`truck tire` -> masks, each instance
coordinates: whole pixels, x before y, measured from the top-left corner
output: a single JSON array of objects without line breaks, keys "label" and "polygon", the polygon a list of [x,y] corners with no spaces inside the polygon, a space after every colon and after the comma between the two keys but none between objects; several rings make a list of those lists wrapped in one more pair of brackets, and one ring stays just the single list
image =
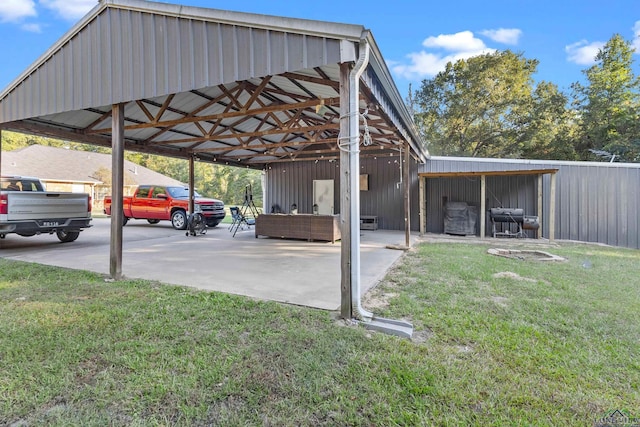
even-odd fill
[{"label": "truck tire", "polygon": [[59,240],[64,243],[72,242],[76,240],[79,236],[80,232],[78,231],[66,231],[60,230],[62,231],[57,231],[56,234]]},{"label": "truck tire", "polygon": [[147,220],[149,224],[157,224],[161,221],[157,219],[149,219]]},{"label": "truck tire", "polygon": [[187,226],[187,216],[185,211],[183,210],[177,210],[175,211],[174,211],[171,217],[171,222],[174,229],[179,230],[185,230]]},{"label": "truck tire", "polygon": [[125,226],[128,222],[129,218],[128,217],[123,215],[123,219],[122,226]]}]

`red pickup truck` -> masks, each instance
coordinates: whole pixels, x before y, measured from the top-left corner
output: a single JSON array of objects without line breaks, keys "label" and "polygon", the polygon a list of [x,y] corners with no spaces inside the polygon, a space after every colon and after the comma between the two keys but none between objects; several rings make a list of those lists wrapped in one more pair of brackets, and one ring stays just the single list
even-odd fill
[{"label": "red pickup truck", "polygon": [[[124,226],[131,219],[145,219],[151,224],[155,224],[162,220],[170,220],[174,229],[183,230],[187,228],[187,215],[189,200],[189,187],[169,186],[141,185],[136,190],[133,196],[127,196],[123,198]],[[204,198],[194,191],[195,212],[200,212],[205,218],[208,227],[216,227],[225,217],[224,203],[220,200]],[[104,201],[104,213],[111,216],[111,196],[105,196]]]}]

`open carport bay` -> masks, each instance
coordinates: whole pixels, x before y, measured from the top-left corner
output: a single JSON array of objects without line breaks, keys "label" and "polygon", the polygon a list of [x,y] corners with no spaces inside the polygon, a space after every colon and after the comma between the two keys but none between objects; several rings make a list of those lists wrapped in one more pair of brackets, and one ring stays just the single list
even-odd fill
[{"label": "open carport bay", "polygon": [[[155,280],[165,283],[192,287],[331,310],[339,309],[341,276],[340,263],[340,243],[313,242],[267,238],[255,238],[253,229],[238,231],[234,238],[225,224],[208,230],[207,234],[188,238],[184,232],[173,230],[168,222],[152,225],[142,221],[132,220],[123,229],[123,275],[127,278]],[[11,234],[0,241],[0,254],[3,258],[92,271],[109,275],[109,253],[110,218],[94,218],[92,227],[82,232],[78,241],[62,245],[55,236],[44,235],[26,238]],[[377,230],[361,232],[361,285],[362,293],[376,284],[404,252],[398,250],[388,249],[387,245],[404,244],[404,232]]]}]

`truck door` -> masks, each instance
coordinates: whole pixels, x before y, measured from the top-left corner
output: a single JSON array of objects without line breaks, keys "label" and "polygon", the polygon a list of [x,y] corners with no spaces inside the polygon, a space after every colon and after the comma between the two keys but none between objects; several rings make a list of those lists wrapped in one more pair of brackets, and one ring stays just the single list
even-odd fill
[{"label": "truck door", "polygon": [[[166,207],[168,204],[166,191],[164,187],[154,187],[151,194],[148,203],[147,219],[155,219],[164,220],[169,219],[167,216]],[[161,194],[165,197],[160,197]]]},{"label": "truck door", "polygon": [[151,189],[152,188],[147,186],[145,187],[140,186],[137,190],[133,197],[131,199],[131,213],[134,218],[147,218],[147,212],[148,208],[147,205],[148,199]]}]

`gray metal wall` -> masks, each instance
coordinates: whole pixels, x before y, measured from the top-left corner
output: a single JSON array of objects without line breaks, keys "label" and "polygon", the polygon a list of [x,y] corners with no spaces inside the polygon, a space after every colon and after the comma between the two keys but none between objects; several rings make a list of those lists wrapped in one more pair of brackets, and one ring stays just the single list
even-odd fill
[{"label": "gray metal wall", "polygon": [[166,16],[123,9],[107,8],[65,43],[10,92],[16,99],[9,103],[0,101],[0,119],[10,121],[50,114],[149,98],[258,77],[337,63],[343,60],[340,40],[320,37]]},{"label": "gray metal wall", "polygon": [[[264,211],[269,212],[274,204],[278,205],[287,213],[293,203],[297,204],[299,213],[311,213],[313,202],[313,179],[334,179],[334,198],[335,214],[339,213],[341,197],[340,186],[340,170],[338,161],[320,161],[316,162],[298,162],[275,164],[266,170]],[[369,191],[360,191],[361,215],[378,215],[379,229],[404,230],[404,182],[400,182],[399,156],[379,158],[364,158],[360,160],[361,167],[360,174],[369,174]],[[418,213],[418,164],[412,159],[410,163],[411,209],[411,229],[415,231],[419,230]]]},{"label": "gray metal wall", "polygon": [[[555,237],[559,239],[595,242],[640,249],[640,165],[610,163],[480,159],[433,157],[425,164],[420,165],[420,172],[454,172],[547,169],[559,169],[557,176],[556,198]],[[479,176],[476,183],[475,179],[460,178],[435,178],[427,180],[427,232],[442,232],[442,197],[447,196],[460,198],[456,201],[468,201],[479,204]],[[537,214],[537,178],[530,176],[512,176],[508,177],[487,177],[487,208],[494,206],[498,199],[506,207],[523,207],[527,215]],[[549,216],[550,176],[545,174],[543,181],[543,220]],[[548,221],[543,221],[543,237],[549,235]]]}]

